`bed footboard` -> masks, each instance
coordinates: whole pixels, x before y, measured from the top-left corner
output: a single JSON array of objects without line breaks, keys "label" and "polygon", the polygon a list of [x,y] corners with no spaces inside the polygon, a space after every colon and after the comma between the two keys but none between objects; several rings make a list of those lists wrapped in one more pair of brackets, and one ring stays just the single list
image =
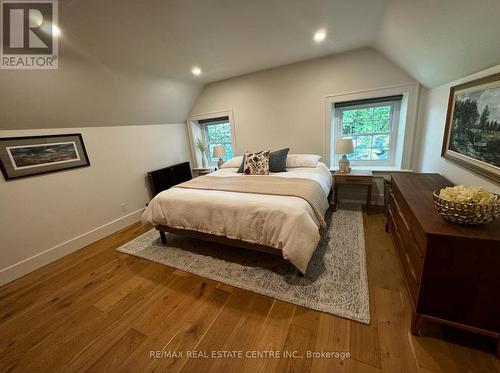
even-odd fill
[{"label": "bed footboard", "polygon": [[[164,246],[167,242],[166,233],[168,232],[183,236],[221,244],[231,246],[262,252],[283,257],[282,250],[265,245],[257,244],[235,239],[231,239],[224,236],[219,236],[205,233],[191,230],[174,228],[166,226],[158,226],[154,227],[159,231],[161,241]],[[304,277],[304,274],[299,271],[298,272],[299,277]]]},{"label": "bed footboard", "polygon": [[224,236],[219,236],[205,233],[191,230],[174,228],[162,225],[154,227],[159,231],[162,244],[166,244],[167,241],[165,232],[168,232],[188,237],[217,243],[225,245],[238,247],[251,250],[263,252],[274,255],[283,256],[281,249],[259,244],[252,243],[240,240],[228,238]]}]

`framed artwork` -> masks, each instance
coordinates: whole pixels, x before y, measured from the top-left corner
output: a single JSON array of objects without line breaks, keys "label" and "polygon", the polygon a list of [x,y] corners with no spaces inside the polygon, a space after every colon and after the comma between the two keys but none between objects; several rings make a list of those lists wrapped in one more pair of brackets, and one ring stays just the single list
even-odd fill
[{"label": "framed artwork", "polygon": [[442,150],[442,157],[500,183],[500,73],[451,87]]},{"label": "framed artwork", "polygon": [[10,180],[25,177],[81,167],[89,166],[90,164],[81,134],[66,134],[58,135],[20,137],[0,138],[0,164],[1,170],[6,180]]}]

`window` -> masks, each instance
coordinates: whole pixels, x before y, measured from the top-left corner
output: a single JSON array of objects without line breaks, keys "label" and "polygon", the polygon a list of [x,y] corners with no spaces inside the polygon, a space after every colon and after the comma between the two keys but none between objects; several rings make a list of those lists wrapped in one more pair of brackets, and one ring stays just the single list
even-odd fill
[{"label": "window", "polygon": [[[334,105],[334,140],[345,137],[352,137],[354,145],[354,153],[346,155],[352,165],[391,165],[394,163],[399,116],[400,106],[402,95],[388,97],[336,103]],[[339,154],[334,161],[338,161]]]},{"label": "window", "polygon": [[219,159],[213,157],[213,149],[217,146],[224,146],[226,153],[226,160],[233,158],[233,151],[231,131],[229,116],[202,120],[198,122],[203,128],[208,145],[208,158],[210,163],[216,163]]}]

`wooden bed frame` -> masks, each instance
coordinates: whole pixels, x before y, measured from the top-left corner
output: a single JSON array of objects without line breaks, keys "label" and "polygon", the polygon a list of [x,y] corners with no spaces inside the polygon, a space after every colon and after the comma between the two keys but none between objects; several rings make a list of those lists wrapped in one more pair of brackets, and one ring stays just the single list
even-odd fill
[{"label": "wooden bed frame", "polygon": [[[265,253],[282,257],[282,250],[270,246],[248,242],[236,239],[231,239],[227,237],[200,232],[192,230],[175,228],[164,225],[159,225],[154,228],[159,231],[161,241],[163,245],[167,244],[166,232],[192,238],[241,248]],[[333,193],[333,188],[331,188],[328,197],[327,196],[329,202]],[[300,277],[305,275],[298,271]]]},{"label": "wooden bed frame", "polygon": [[[163,245],[167,245],[166,233],[172,233],[186,237],[193,238],[216,243],[242,248],[265,253],[282,257],[282,250],[272,247],[264,245],[252,243],[236,239],[231,239],[224,236],[219,236],[201,232],[191,230],[174,228],[163,225],[154,227],[159,231],[161,241]],[[302,273],[297,269],[299,277],[304,277],[305,274]]]},{"label": "wooden bed frame", "polygon": [[264,245],[252,243],[236,239],[231,239],[224,236],[220,236],[186,229],[173,228],[168,226],[161,225],[155,227],[159,232],[162,244],[166,245],[167,241],[166,234],[168,232],[183,236],[217,243],[257,251],[275,255],[282,256],[282,250],[272,247]]}]

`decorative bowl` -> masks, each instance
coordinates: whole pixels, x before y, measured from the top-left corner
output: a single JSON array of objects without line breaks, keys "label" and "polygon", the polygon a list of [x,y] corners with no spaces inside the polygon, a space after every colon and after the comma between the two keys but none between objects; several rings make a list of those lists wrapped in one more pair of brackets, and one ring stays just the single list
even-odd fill
[{"label": "decorative bowl", "polygon": [[497,194],[497,200],[499,202],[488,204],[483,204],[468,202],[454,202],[443,199],[439,195],[441,190],[435,190],[433,193],[433,199],[435,208],[446,220],[463,225],[477,225],[486,224],[494,221],[500,214],[500,200]]}]

